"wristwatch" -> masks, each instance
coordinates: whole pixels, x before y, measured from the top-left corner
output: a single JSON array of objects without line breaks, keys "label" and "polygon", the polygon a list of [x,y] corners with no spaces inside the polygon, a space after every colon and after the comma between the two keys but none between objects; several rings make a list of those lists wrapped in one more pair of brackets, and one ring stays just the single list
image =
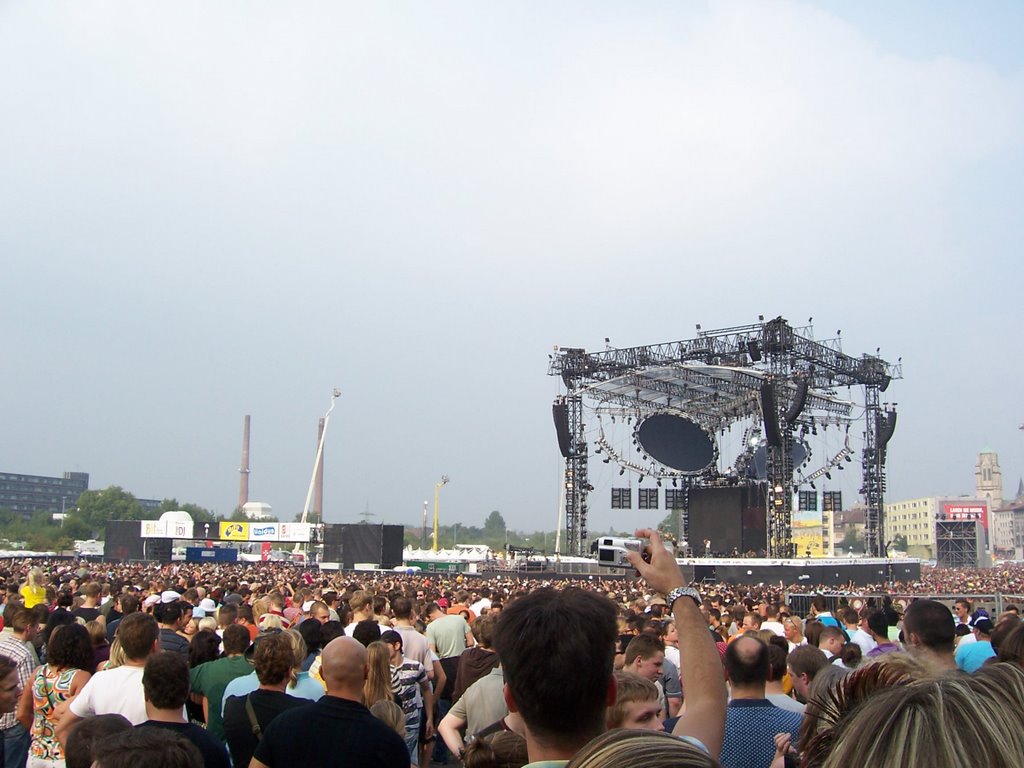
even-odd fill
[{"label": "wristwatch", "polygon": [[689,587],[677,587],[670,591],[666,596],[666,601],[670,610],[676,600],[682,597],[689,597],[694,601],[699,609],[703,604],[700,594],[696,589]]}]

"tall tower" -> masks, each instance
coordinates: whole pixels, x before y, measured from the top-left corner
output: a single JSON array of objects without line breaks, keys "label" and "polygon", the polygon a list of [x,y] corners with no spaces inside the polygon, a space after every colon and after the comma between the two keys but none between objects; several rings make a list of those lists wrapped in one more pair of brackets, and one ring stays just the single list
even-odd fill
[{"label": "tall tower", "polygon": [[249,464],[250,436],[250,415],[244,415],[244,421],[241,463],[240,470],[240,485],[238,507],[240,510],[249,500],[249,475],[250,471]]},{"label": "tall tower", "polygon": [[976,481],[976,496],[980,499],[988,499],[990,513],[1003,506],[1003,491],[1002,476],[997,453],[986,447],[978,456],[975,473]]}]

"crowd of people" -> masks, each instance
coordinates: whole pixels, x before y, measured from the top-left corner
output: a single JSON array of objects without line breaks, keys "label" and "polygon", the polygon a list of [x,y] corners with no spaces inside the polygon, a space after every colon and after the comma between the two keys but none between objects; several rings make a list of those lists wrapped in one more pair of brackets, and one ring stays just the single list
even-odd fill
[{"label": "crowd of people", "polygon": [[[144,759],[155,768],[320,765],[395,767],[464,764],[472,768],[535,766],[714,766],[754,768],[931,762],[936,766],[959,764],[966,753],[983,765],[1018,765],[1024,750],[1024,624],[1014,603],[1001,604],[1001,613],[972,603],[970,595],[1021,592],[1024,570],[1017,566],[973,571],[925,570],[920,583],[874,586],[868,599],[807,597],[796,607],[786,596],[809,591],[781,585],[689,585],[654,531],[638,531],[651,544],[645,555],[629,553],[638,579],[583,577],[558,580],[426,574],[320,572],[289,564],[113,563],[11,560],[0,564],[5,587],[0,638],[0,704],[4,768],[114,768]],[[962,595],[951,604],[926,598],[893,600],[892,595]]]}]

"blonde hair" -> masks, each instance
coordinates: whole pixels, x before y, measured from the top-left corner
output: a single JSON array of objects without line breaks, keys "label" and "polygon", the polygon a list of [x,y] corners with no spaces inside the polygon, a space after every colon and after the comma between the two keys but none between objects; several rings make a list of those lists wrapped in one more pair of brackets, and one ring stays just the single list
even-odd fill
[{"label": "blonde hair", "polygon": [[101,644],[106,641],[106,632],[104,624],[96,620],[92,620],[85,623],[86,628],[89,632],[90,640],[94,646]]},{"label": "blonde hair", "polygon": [[292,629],[281,632],[286,637],[287,637],[292,647],[294,663],[291,671],[289,675],[289,686],[294,688],[298,679],[298,673],[308,653],[306,644],[299,631]]},{"label": "blonde hair", "polygon": [[644,702],[649,701],[657,702],[659,698],[658,689],[654,682],[634,673],[617,670],[614,674],[617,686],[616,702],[608,707],[606,717],[607,725],[609,729],[621,727],[625,717],[625,705],[634,702],[640,701]]},{"label": "blonde hair", "polygon": [[126,659],[126,655],[121,645],[120,639],[116,635],[109,648],[109,656],[108,660],[104,666],[104,669],[113,669],[124,665]]},{"label": "blonde hair", "polygon": [[404,738],[405,736],[405,714],[400,706],[390,699],[382,699],[373,703],[369,709],[372,715],[383,722]]},{"label": "blonde hair", "polygon": [[197,631],[201,631],[205,630],[214,631],[217,629],[217,622],[215,618],[211,616],[205,616],[198,621],[197,626]]},{"label": "blonde hair", "polygon": [[642,730],[618,729],[609,731],[593,740],[581,749],[569,763],[567,768],[719,768],[719,764],[708,754],[692,744],[668,733]]},{"label": "blonde hair", "polygon": [[283,629],[283,625],[280,615],[265,613],[259,617],[257,625],[260,630],[263,631],[271,629]]},{"label": "blonde hair", "polygon": [[[898,678],[907,679],[893,667],[887,671],[897,680],[884,690],[876,690],[866,697],[827,734],[820,734],[808,748],[804,765],[834,768],[850,765],[918,765],[947,766],[960,764],[966,755],[976,764],[995,767],[1019,765],[1024,749],[1024,731],[1021,727],[1020,713],[1024,707],[1024,670],[1011,664],[997,663],[984,667],[973,675],[952,673],[936,678],[900,683]],[[869,668],[880,674],[886,667]],[[854,682],[862,670],[847,679]]]},{"label": "blonde hair", "polygon": [[368,673],[364,686],[364,703],[368,707],[381,700],[392,700],[390,665],[390,646],[380,641],[376,641],[367,646],[367,655]]}]

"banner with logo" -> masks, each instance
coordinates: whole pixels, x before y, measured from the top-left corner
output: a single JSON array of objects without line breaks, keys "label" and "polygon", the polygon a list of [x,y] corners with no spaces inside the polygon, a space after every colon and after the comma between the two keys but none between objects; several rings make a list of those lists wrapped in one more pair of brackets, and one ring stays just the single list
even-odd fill
[{"label": "banner with logo", "polygon": [[310,536],[312,525],[309,523],[278,523],[278,541],[289,542],[309,542]]},{"label": "banner with logo", "polygon": [[250,541],[257,541],[264,542],[278,541],[279,531],[279,523],[250,522],[248,534]]},{"label": "banner with logo", "polygon": [[237,541],[248,541],[249,529],[249,523],[245,522],[221,522],[219,525],[219,537],[222,540]]},{"label": "banner with logo", "polygon": [[166,538],[167,534],[167,522],[162,520],[145,520],[141,522],[141,537],[146,538]]},{"label": "banner with logo", "polygon": [[141,524],[141,538],[150,538],[193,539],[194,523],[190,521],[144,520]]}]

